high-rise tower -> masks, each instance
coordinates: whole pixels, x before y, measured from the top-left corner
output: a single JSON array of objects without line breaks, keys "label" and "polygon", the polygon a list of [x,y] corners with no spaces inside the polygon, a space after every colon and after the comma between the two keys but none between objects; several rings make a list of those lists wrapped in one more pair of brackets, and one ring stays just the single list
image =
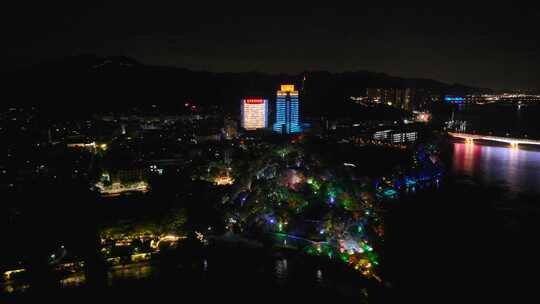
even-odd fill
[{"label": "high-rise tower", "polygon": [[281,85],[280,91],[277,91],[276,106],[276,121],[273,126],[273,131],[283,134],[299,133],[303,131],[300,124],[299,103],[299,94],[294,85],[287,84],[285,85]]},{"label": "high-rise tower", "polygon": [[242,127],[246,130],[254,130],[268,127],[268,100],[260,98],[253,98],[249,99],[243,99],[241,102],[241,123]]}]

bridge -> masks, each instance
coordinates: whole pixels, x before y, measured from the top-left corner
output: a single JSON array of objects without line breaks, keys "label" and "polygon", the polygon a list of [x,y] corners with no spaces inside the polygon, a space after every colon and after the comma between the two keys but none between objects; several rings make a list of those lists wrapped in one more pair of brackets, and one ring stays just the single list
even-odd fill
[{"label": "bridge", "polygon": [[484,140],[488,141],[501,142],[510,144],[512,148],[517,148],[519,144],[534,145],[540,145],[540,140],[536,140],[524,139],[505,137],[489,136],[473,134],[448,132],[449,135],[456,138],[464,139],[466,142],[471,144],[474,143],[474,140]]}]

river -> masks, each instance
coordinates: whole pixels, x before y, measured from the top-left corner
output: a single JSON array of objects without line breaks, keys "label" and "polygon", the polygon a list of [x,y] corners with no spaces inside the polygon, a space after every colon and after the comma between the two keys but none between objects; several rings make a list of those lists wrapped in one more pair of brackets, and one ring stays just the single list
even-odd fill
[{"label": "river", "polygon": [[[449,143],[445,159],[448,172],[440,188],[420,192],[413,196],[402,198],[397,206],[390,210],[386,219],[387,229],[384,268],[389,287],[383,302],[394,302],[406,299],[414,302],[437,303],[443,301],[466,302],[506,301],[514,303],[528,303],[531,297],[536,297],[536,277],[540,270],[540,251],[536,243],[540,229],[540,149],[533,147],[521,147],[513,149],[505,145],[476,142],[472,145],[457,141]],[[496,117],[512,117],[506,121],[495,120],[490,123],[500,125],[493,132],[506,130],[510,125],[519,127],[512,129],[514,133],[529,134],[529,138],[540,138],[540,133],[535,133],[538,127],[537,118],[523,113],[527,108],[519,110],[506,106],[498,113]],[[486,131],[489,123],[484,120],[481,127]],[[482,118],[476,117],[477,127]],[[530,113],[538,113],[538,107]],[[523,117],[528,117],[528,121],[523,121]]]},{"label": "river", "polygon": [[467,131],[471,132],[475,131],[482,134],[494,133],[492,135],[504,136],[509,135],[512,137],[522,138],[527,137],[540,139],[540,123],[537,122],[540,115],[540,105],[536,104],[519,107],[515,105],[501,104],[489,104],[487,105],[470,105],[464,106],[454,111],[454,118],[458,120],[467,121]]},{"label": "river", "polygon": [[507,189],[509,195],[518,195],[522,193],[529,193],[540,194],[540,150],[513,149],[508,147],[477,144],[453,143],[453,149],[452,172],[456,174],[462,174],[477,179],[487,186],[499,186]]}]

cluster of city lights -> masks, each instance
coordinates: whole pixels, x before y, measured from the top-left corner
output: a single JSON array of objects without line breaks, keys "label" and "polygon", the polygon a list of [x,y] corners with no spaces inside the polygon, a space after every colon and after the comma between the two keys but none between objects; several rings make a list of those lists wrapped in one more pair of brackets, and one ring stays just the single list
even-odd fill
[{"label": "cluster of city lights", "polygon": [[233,184],[235,179],[233,177],[228,175],[223,175],[225,176],[218,176],[214,178],[214,184],[220,186],[231,185]]},{"label": "cluster of city lights", "polygon": [[[226,228],[243,231],[243,227],[251,221],[263,226],[266,231],[276,236],[280,246],[302,248],[309,254],[320,255],[342,260],[367,277],[376,277],[376,269],[379,264],[378,257],[369,239],[378,244],[384,235],[384,231],[377,207],[379,203],[373,200],[374,195],[366,194],[370,190],[359,185],[344,185],[341,177],[330,174],[313,174],[304,165],[314,168],[315,164],[308,162],[307,158],[298,159],[297,155],[305,155],[299,148],[284,147],[275,149],[276,153],[286,164],[294,149],[294,163],[301,165],[295,169],[290,169],[283,165],[276,176],[260,177],[256,187],[252,186],[250,195],[254,196],[252,200],[256,203],[244,206],[245,197],[240,198],[241,202],[240,206],[232,206],[232,214],[240,212],[249,216],[245,219],[237,216],[230,217]],[[307,221],[306,214],[314,210],[325,210],[320,221]],[[317,231],[316,235],[297,234],[304,226],[313,227]]]},{"label": "cluster of city lights", "polygon": [[[424,184],[439,180],[442,172],[435,166],[437,150],[435,146],[427,146],[415,153],[415,168],[411,168],[410,175],[384,177],[376,181],[374,191],[368,187],[346,183],[343,178],[322,170],[326,174],[311,174],[316,164],[307,162],[307,167],[301,166],[292,170],[283,165],[276,177],[259,178],[257,189],[252,187],[250,195],[255,195],[257,204],[250,205],[251,210],[245,213],[252,220],[263,225],[267,231],[277,236],[281,246],[294,246],[302,248],[309,254],[318,255],[341,260],[365,276],[379,280],[377,269],[380,263],[373,244],[380,244],[384,236],[384,226],[379,210],[385,201],[397,198],[401,191],[408,191]],[[306,221],[305,214],[313,208],[326,210],[321,221]],[[286,163],[292,148],[276,148],[277,155]],[[231,217],[227,225],[228,229],[246,224],[246,220]],[[305,226],[316,226],[317,235],[298,235],[298,231],[305,231]],[[296,155],[295,162],[306,165],[307,159],[298,160]],[[236,206],[232,211],[239,211]],[[243,204],[239,208],[245,208]],[[244,196],[241,200],[246,201]]]},{"label": "cluster of city lights", "polygon": [[128,192],[138,192],[145,193],[149,191],[149,186],[147,182],[143,181],[136,182],[130,183],[123,183],[117,182],[107,185],[100,181],[95,184],[95,186],[98,190],[100,194],[104,195],[113,196]]}]

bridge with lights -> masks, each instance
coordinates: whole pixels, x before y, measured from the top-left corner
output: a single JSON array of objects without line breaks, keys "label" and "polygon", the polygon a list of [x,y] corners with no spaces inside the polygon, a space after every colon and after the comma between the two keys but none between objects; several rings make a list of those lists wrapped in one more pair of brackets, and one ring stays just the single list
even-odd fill
[{"label": "bridge with lights", "polygon": [[463,139],[468,143],[474,143],[475,140],[482,140],[498,142],[507,143],[511,145],[511,147],[516,148],[520,145],[540,145],[540,140],[536,140],[524,139],[505,137],[489,136],[475,134],[461,133],[447,132],[451,137]]}]

